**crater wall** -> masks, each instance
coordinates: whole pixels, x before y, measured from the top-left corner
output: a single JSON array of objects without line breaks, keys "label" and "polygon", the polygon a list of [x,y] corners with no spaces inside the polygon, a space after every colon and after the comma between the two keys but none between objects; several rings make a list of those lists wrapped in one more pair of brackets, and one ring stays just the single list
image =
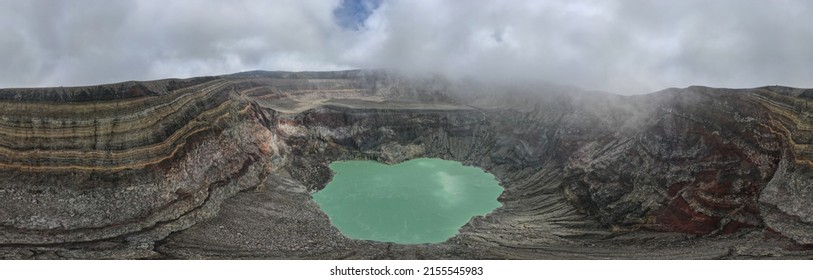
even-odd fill
[{"label": "crater wall", "polygon": [[[0,256],[7,258],[580,258],[584,257],[637,258],[784,257],[806,256],[813,239],[813,211],[810,207],[811,163],[811,117],[807,90],[778,87],[736,90],[699,87],[672,89],[641,96],[623,96],[545,85],[531,87],[460,84],[437,78],[407,78],[384,71],[358,71],[290,73],[257,71],[217,77],[126,83],[93,87],[0,90],[0,205]],[[345,239],[337,232],[309,197],[332,178],[327,164],[338,159],[369,159],[391,163],[419,157],[432,157],[460,161],[492,172],[506,189],[499,199],[504,205],[491,214],[471,220],[456,237],[443,244],[407,246]]]}]

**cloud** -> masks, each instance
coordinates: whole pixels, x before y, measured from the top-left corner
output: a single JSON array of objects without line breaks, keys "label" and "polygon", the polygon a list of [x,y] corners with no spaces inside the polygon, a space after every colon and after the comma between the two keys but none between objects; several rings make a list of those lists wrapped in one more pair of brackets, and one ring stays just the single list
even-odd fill
[{"label": "cloud", "polygon": [[697,84],[722,87],[750,87],[773,84],[813,88],[813,67],[813,25],[808,24],[805,16],[813,12],[813,3],[806,1],[697,1],[592,0],[508,1],[484,0],[454,1],[408,0],[156,1],[0,1],[0,52],[4,57],[0,70],[0,87],[75,85],[218,74],[258,69],[275,70],[332,70],[356,68],[385,68],[418,73],[438,73],[453,77],[506,82],[543,81],[629,94]]},{"label": "cloud", "polygon": [[348,67],[335,64],[330,37],[341,29],[333,22],[332,11],[339,1],[308,0],[266,1],[113,1],[91,0],[78,2],[52,1],[9,1],[0,4],[0,49],[13,63],[0,66],[0,86],[23,86],[76,85],[113,82],[125,80],[208,75],[267,68],[296,70],[319,69],[332,70]]},{"label": "cloud", "polygon": [[339,6],[334,9],[333,14],[336,20],[336,23],[343,28],[355,30],[359,30],[365,27],[366,20],[380,5],[382,0],[342,0]]},{"label": "cloud", "polygon": [[642,93],[669,87],[696,84],[727,87],[749,87],[770,84],[813,86],[808,78],[813,72],[803,65],[813,62],[813,52],[805,51],[813,47],[813,25],[805,24],[804,15],[811,12],[811,4],[799,1],[770,2],[756,1],[644,1],[513,1],[509,3],[493,1],[468,1],[464,3],[452,1],[387,1],[367,22],[369,31],[358,36],[360,42],[348,58],[351,64],[372,67],[392,67],[420,71],[439,71],[447,74],[485,79],[517,81],[541,80],[621,93]]}]

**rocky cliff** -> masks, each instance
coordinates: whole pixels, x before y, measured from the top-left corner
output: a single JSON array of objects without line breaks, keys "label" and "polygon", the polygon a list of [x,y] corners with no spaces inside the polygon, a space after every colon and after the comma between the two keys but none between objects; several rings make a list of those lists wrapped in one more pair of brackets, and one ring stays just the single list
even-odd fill
[{"label": "rocky cliff", "polygon": [[[547,85],[521,86],[453,83],[440,78],[407,77],[379,71],[307,72],[297,73],[255,71],[224,76],[123,83],[102,86],[0,90],[0,258],[30,258],[765,258],[809,258],[813,241],[813,161],[813,90],[772,87],[739,90],[696,87],[672,89],[641,96],[622,96]],[[500,198],[503,206],[485,217],[475,217],[453,238],[442,244],[404,245],[345,239],[309,197],[332,179],[328,163],[342,159],[370,159],[391,163],[418,157],[453,159],[493,172],[506,190]]]}]

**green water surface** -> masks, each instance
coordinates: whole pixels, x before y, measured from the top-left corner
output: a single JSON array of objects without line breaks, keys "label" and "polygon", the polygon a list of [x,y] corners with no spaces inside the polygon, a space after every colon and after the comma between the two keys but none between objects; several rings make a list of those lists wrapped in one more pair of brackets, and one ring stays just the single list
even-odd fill
[{"label": "green water surface", "polygon": [[314,199],[328,216],[334,225],[346,236],[356,239],[386,241],[405,244],[434,243],[442,242],[457,234],[458,230],[474,216],[484,215],[502,205],[496,200],[503,190],[494,176],[478,168],[465,166],[458,162],[438,159],[420,158],[393,165],[388,165],[373,161],[340,161],[331,163],[330,167],[335,173],[332,181],[322,190],[313,195]]}]

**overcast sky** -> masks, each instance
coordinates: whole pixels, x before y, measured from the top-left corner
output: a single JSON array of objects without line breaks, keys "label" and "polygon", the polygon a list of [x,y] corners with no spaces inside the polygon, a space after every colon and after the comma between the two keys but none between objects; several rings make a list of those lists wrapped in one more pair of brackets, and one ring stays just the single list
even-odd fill
[{"label": "overcast sky", "polygon": [[0,87],[77,85],[222,74],[251,70],[332,70],[366,68],[386,68],[409,72],[443,74],[453,78],[469,78],[510,82],[543,81],[626,94],[646,93],[669,87],[683,87],[694,84],[721,87],[751,87],[775,84],[813,88],[813,1],[700,0],[662,1],[591,1],[381,0],[343,1],[339,0],[147,1],[40,1],[0,0]]}]

